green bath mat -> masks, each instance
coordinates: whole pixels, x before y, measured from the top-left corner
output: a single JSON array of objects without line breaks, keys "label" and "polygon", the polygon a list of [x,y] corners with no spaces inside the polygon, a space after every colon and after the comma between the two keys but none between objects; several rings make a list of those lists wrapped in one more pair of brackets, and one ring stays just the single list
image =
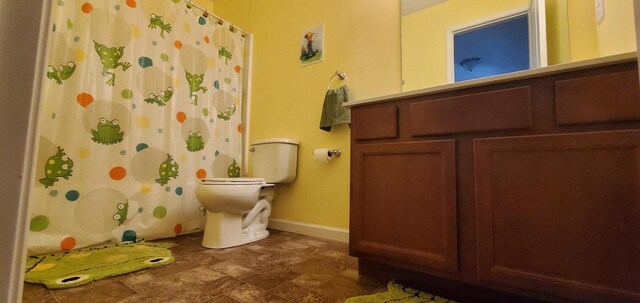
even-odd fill
[{"label": "green bath mat", "polygon": [[168,248],[174,245],[169,243],[143,242],[126,244],[112,244],[52,254],[28,257],[25,272],[25,282],[43,284],[50,289],[58,289],[74,287],[88,283],[92,281],[128,273],[146,268],[162,266],[175,262],[171,252]]},{"label": "green bath mat", "polygon": [[392,281],[387,284],[387,291],[383,293],[379,293],[370,295],[355,297],[346,300],[345,303],[384,303],[388,302],[401,303],[458,303],[455,301],[451,300],[417,290],[407,287],[405,287]]}]

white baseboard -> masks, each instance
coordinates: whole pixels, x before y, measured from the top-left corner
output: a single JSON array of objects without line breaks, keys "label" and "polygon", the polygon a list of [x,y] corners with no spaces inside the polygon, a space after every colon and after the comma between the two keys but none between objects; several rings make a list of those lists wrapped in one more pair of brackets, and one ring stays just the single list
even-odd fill
[{"label": "white baseboard", "polygon": [[326,239],[348,243],[349,241],[349,230],[345,229],[326,226],[292,221],[277,219],[272,219],[270,218],[268,222],[268,227],[273,229],[290,232],[311,236]]}]

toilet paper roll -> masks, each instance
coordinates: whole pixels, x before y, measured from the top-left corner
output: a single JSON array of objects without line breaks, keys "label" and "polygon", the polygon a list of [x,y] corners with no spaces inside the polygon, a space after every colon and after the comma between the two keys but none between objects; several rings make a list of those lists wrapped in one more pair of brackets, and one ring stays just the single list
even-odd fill
[{"label": "toilet paper roll", "polygon": [[313,153],[313,157],[316,162],[322,163],[326,163],[331,159],[328,148],[323,148],[321,149],[314,149]]}]

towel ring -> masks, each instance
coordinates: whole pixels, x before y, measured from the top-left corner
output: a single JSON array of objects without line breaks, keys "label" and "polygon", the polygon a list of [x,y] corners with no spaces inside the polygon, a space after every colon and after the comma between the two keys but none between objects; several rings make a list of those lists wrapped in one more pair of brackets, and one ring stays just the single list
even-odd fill
[{"label": "towel ring", "polygon": [[[337,71],[330,77],[329,82],[329,84],[330,84],[332,79],[337,76],[338,77],[339,77],[341,81],[348,81],[348,77],[347,77],[346,73],[338,71]],[[328,85],[327,88],[328,89],[330,89],[330,85]]]}]

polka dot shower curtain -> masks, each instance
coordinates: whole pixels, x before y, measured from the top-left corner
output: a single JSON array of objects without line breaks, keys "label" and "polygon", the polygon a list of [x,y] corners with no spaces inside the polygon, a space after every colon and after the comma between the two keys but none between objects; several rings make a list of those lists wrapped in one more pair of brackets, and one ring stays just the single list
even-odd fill
[{"label": "polka dot shower curtain", "polygon": [[203,228],[205,212],[194,197],[194,185],[201,177],[239,177],[242,149],[241,103],[243,76],[244,39],[240,32],[231,31],[228,25],[219,25],[215,19],[194,8],[190,9],[181,0],[96,0],[88,1],[56,0],[53,5],[43,90],[38,125],[39,136],[30,206],[29,254],[34,254],[78,248],[109,241],[128,241],[168,237]]}]

